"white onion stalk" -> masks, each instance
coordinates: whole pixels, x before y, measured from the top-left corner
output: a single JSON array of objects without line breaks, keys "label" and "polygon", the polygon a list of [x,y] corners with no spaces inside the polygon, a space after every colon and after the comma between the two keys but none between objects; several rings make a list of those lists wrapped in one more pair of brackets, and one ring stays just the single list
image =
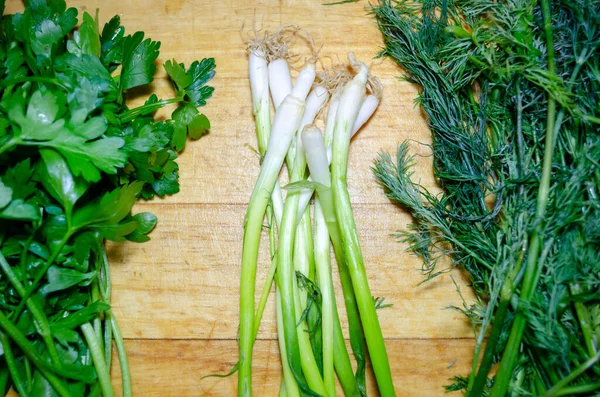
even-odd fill
[{"label": "white onion stalk", "polygon": [[346,182],[348,159],[348,150],[353,128],[365,97],[366,85],[368,77],[368,68],[360,62],[358,73],[344,88],[338,107],[336,117],[332,150],[331,181],[335,212],[343,244],[344,254],[356,299],[367,345],[373,368],[381,396],[396,396],[392,380],[389,362],[381,329],[368,282]]},{"label": "white onion stalk", "polygon": [[305,104],[304,98],[297,98],[289,94],[283,101],[276,112],[266,152],[261,167],[260,173],[251,196],[245,219],[244,239],[242,257],[242,266],[240,288],[240,363],[238,379],[238,396],[251,396],[251,374],[252,352],[254,340],[254,323],[255,319],[254,308],[256,272],[260,234],[266,209],[273,189],[292,139],[300,124]]},{"label": "white onion stalk", "polygon": [[[311,346],[310,338],[306,330],[306,322],[299,322],[307,300],[303,301],[296,280],[296,273],[297,269],[308,276],[310,272],[310,266],[314,267],[310,222],[307,215],[298,229],[297,214],[298,193],[289,191],[285,202],[279,237],[276,279],[278,289],[281,293],[285,344],[287,350],[288,364],[295,375],[303,374],[307,384],[299,384],[300,389],[309,388],[322,396],[326,396],[325,389]],[[295,138],[296,145],[289,148],[288,161],[288,172],[291,182],[301,181],[305,176],[306,163],[300,140],[301,128]],[[292,95],[303,97],[307,96],[316,76],[314,64],[308,64],[300,72],[292,91]],[[322,99],[316,93],[307,100],[307,105],[303,119],[310,118],[312,114],[316,114],[322,105]],[[296,380],[300,383],[298,376]]]},{"label": "white onion stalk", "polygon": [[[351,286],[346,268],[340,236],[335,213],[330,185],[331,181],[326,151],[322,136],[318,128],[306,128],[303,132],[302,137],[306,159],[309,170],[315,181],[323,186],[318,192],[315,202],[315,255],[317,274],[322,295],[323,309],[322,316],[324,360],[324,382],[327,389],[331,388],[330,367],[326,371],[325,364],[325,358],[333,347],[334,366],[346,395],[358,395],[358,387],[342,332],[335,300],[327,301],[327,286],[333,288],[330,282],[331,278],[330,249],[330,235],[334,246],[334,250],[340,270],[340,275],[346,290],[351,291]],[[331,337],[333,342],[331,346],[326,345],[325,339]],[[362,338],[359,323],[356,331],[358,336]],[[350,308],[351,313],[355,313],[355,309]],[[329,312],[329,304],[333,311]],[[326,318],[331,312],[331,317]],[[358,313],[354,316],[358,319]],[[327,347],[328,353],[324,352]]]},{"label": "white onion stalk", "polygon": [[[307,125],[312,124],[320,111],[329,98],[329,94],[325,88],[321,86],[316,86],[311,92],[306,101],[306,106],[305,110],[298,133],[299,136]],[[303,153],[301,139],[299,137],[295,137],[288,152],[288,165],[294,164],[294,157],[296,152]],[[300,145],[300,148],[296,148],[296,145]]]},{"label": "white onion stalk", "polygon": [[[362,103],[362,104],[353,128],[351,138],[355,135],[370,118],[374,113],[380,102],[380,98],[374,94],[369,94]],[[332,97],[330,102],[326,125],[325,140],[327,151],[327,155],[328,163],[331,164],[332,152],[332,148],[331,144],[335,122],[334,122],[337,110],[340,93],[336,92]],[[298,210],[301,214],[308,205],[313,194],[313,191],[309,189],[304,189],[301,193]],[[309,181],[313,180],[312,175],[308,179]]]},{"label": "white onion stalk", "polygon": [[268,66],[268,71],[269,87],[274,106],[277,109],[285,97],[291,93],[292,89],[292,82],[289,67],[287,61],[284,59],[276,59],[278,60],[271,61]]},{"label": "white onion stalk", "polygon": [[352,132],[351,136],[353,137],[371,117],[379,105],[380,99],[377,95],[371,94],[365,98],[362,104],[356,119]]},{"label": "white onion stalk", "polygon": [[[333,283],[331,274],[330,241],[327,223],[323,214],[318,197],[315,201],[314,216],[315,220],[314,235],[314,248],[317,278],[322,297],[322,335],[323,357],[323,379],[326,390],[329,396],[335,396],[334,351],[334,316],[338,317],[335,305],[335,298],[333,294]],[[330,183],[329,172],[325,149],[320,130],[316,127],[307,127],[302,134],[302,140],[310,172],[315,175],[315,181],[328,187]]]},{"label": "white onion stalk", "polygon": [[[259,152],[263,158],[268,144],[271,121],[270,117],[269,92],[270,90],[276,111],[285,97],[291,93],[291,79],[287,62],[282,59],[271,62],[268,67],[266,60],[260,51],[255,51],[249,56],[250,72],[250,78],[252,93],[259,145]],[[254,326],[254,340],[257,337],[261,321],[271,288],[276,268],[276,260],[274,256],[275,246],[275,238],[274,229],[269,231],[272,254],[271,263],[256,311]],[[283,208],[283,201],[279,182],[277,179],[271,195],[271,209],[267,208],[267,217],[273,214],[275,223],[279,229]],[[274,91],[272,87],[279,87]]]},{"label": "white onion stalk", "polygon": [[257,50],[250,53],[249,58],[249,73],[253,106],[253,111],[257,132],[259,151],[261,158],[265,153],[267,148],[270,132],[271,123],[270,114],[269,91],[269,83],[267,62],[262,52]]}]

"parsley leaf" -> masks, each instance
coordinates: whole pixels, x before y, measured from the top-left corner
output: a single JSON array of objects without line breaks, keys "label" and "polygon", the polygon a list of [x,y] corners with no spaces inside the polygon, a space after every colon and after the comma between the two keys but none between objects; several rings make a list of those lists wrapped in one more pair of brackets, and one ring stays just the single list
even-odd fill
[{"label": "parsley leaf", "polygon": [[121,91],[147,84],[153,81],[153,77],[156,71],[156,67],[154,63],[159,54],[160,42],[156,42],[149,39],[144,40],[144,32],[138,32],[124,38],[122,52],[123,56],[122,65],[122,71],[120,79],[120,87]]}]

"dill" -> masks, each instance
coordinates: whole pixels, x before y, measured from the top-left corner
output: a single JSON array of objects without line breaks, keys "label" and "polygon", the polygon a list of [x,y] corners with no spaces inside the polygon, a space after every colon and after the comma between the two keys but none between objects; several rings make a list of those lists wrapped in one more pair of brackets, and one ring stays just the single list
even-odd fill
[{"label": "dill", "polygon": [[[450,255],[454,265],[467,270],[479,304],[462,309],[472,322],[477,337],[472,370],[468,377],[458,377],[449,390],[463,390],[468,396],[530,395],[534,396],[597,395],[600,390],[600,294],[600,220],[598,192],[600,181],[600,129],[598,124],[600,85],[600,2],[591,0],[556,1],[428,0],[391,2],[382,0],[372,10],[386,43],[381,55],[393,58],[405,71],[409,80],[423,87],[417,102],[424,109],[431,130],[434,173],[444,193],[436,196],[411,180],[412,159],[407,142],[400,146],[395,159],[385,152],[377,158],[373,171],[390,199],[411,211],[415,223],[398,235],[424,260],[423,268],[429,279],[442,272],[436,266],[440,258]],[[489,370],[498,362],[498,371],[492,377]]]}]

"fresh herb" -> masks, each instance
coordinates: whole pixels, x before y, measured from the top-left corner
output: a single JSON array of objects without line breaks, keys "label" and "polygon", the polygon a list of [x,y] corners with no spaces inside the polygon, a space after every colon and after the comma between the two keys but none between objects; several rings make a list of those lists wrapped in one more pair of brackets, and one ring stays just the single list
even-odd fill
[{"label": "fresh herb", "polygon": [[[152,82],[160,43],[144,37],[142,31],[127,36],[118,16],[111,19],[100,32],[98,18],[85,13],[78,29],[77,10],[66,6],[63,0],[28,2],[23,13],[3,16],[0,36],[0,230],[0,392],[5,395],[12,385],[20,395],[113,396],[110,374],[113,340],[119,357],[124,396],[131,396],[131,382],[122,335],[110,307],[111,288],[109,267],[104,246],[105,240],[145,242],[158,219],[150,213],[130,214],[137,199],[176,193],[179,189],[177,155],[183,150],[187,136],[196,140],[208,131],[210,123],[196,108],[205,104],[213,89],[205,85],[214,75],[214,59],[195,62],[188,69],[174,61],[165,65],[178,95],[172,99],[160,100],[153,94],[142,106],[131,109],[126,105],[127,90]],[[170,103],[178,104],[170,120],[156,121],[152,113]]]},{"label": "fresh herb", "polygon": [[[433,139],[432,147],[434,172],[444,194],[434,194],[412,180],[412,157],[407,143],[401,145],[395,159],[384,153],[376,162],[375,173],[390,199],[410,210],[415,220],[410,230],[398,234],[424,261],[424,270],[430,278],[444,271],[436,267],[439,259],[450,254],[455,265],[468,271],[478,302],[466,310],[477,335],[472,371],[448,390],[464,390],[468,396],[530,395],[534,396],[597,395],[600,390],[600,306],[598,295],[600,280],[600,209],[598,198],[600,179],[600,130],[599,126],[600,62],[600,4],[596,1],[457,0],[380,2],[372,9],[386,43],[382,54],[393,58],[406,71],[409,80],[423,87],[418,102],[426,112]],[[494,376],[489,370],[499,364]]]}]

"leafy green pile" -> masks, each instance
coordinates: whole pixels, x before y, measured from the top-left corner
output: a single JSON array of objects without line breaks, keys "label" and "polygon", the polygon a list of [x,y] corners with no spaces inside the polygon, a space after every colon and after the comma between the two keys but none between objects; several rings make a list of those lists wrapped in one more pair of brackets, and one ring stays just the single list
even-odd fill
[{"label": "leafy green pile", "polygon": [[[450,255],[455,265],[469,272],[478,304],[461,309],[470,317],[477,339],[472,371],[467,378],[458,377],[450,390],[465,390],[469,396],[597,396],[600,392],[600,203],[598,199],[600,180],[600,2],[588,0],[555,1],[501,0],[430,0],[393,2],[382,0],[372,9],[386,43],[382,54],[393,58],[407,72],[409,80],[423,87],[418,101],[426,113],[433,138],[432,148],[435,175],[444,192],[438,196],[411,180],[411,160],[406,143],[400,146],[396,161],[384,153],[376,162],[375,173],[390,199],[409,209],[415,218],[411,229],[399,234],[424,261],[424,270],[431,278],[441,272],[435,267],[440,258]],[[489,371],[498,362],[497,371]]]},{"label": "leafy green pile", "polygon": [[[4,395],[12,385],[21,396],[109,396],[113,394],[109,372],[114,339],[121,364],[124,396],[131,396],[130,378],[122,337],[110,307],[111,285],[104,240],[144,242],[158,220],[150,213],[131,214],[132,207],[139,197],[147,199],[179,192],[177,154],[184,149],[187,137],[198,139],[210,129],[208,119],[197,110],[212,95],[213,89],[205,84],[214,76],[214,59],[192,63],[188,69],[173,60],[164,64],[176,91],[175,98],[160,100],[154,94],[141,106],[131,109],[126,106],[126,92],[152,82],[161,43],[145,38],[141,31],[127,36],[118,16],[111,19],[100,32],[97,18],[85,13],[77,30],[77,9],[66,7],[64,0],[29,0],[23,13],[3,16],[0,31],[0,225],[0,392]],[[156,121],[152,113],[172,102],[179,104],[170,120]]]}]

